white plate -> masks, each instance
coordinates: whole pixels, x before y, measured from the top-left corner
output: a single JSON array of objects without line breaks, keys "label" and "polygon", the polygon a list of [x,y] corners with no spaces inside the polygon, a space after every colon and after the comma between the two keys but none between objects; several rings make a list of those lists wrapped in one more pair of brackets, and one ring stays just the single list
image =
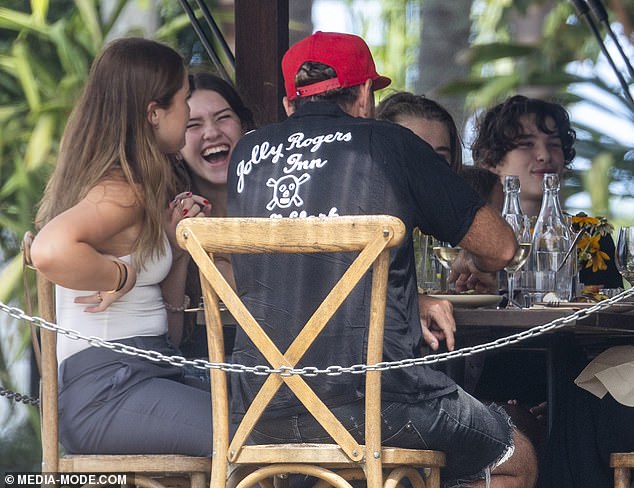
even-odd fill
[{"label": "white plate", "polygon": [[445,299],[451,302],[456,308],[474,308],[498,304],[502,298],[502,296],[493,294],[489,295],[483,294],[450,294],[444,295],[428,295],[435,298]]}]

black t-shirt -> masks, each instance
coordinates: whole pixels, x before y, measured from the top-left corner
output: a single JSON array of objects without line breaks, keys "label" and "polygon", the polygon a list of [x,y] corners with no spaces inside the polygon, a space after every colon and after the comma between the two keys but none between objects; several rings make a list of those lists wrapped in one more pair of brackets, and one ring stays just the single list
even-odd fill
[{"label": "black t-shirt", "polygon": [[[407,239],[391,253],[384,339],[384,361],[396,361],[415,357],[422,343],[411,231],[415,228],[454,244],[461,241],[484,202],[428,145],[410,131],[390,122],[351,117],[332,103],[316,102],[305,105],[285,121],[264,127],[245,135],[234,149],[228,175],[228,215],[272,218],[377,214],[387,214],[401,218],[407,229]],[[283,352],[355,256],[327,254],[303,255],[233,255],[233,268],[239,293],[256,319],[262,324]],[[332,365],[347,366],[363,363],[370,301],[370,280],[366,275],[298,365],[324,367]],[[384,372],[382,382],[384,400],[412,402],[454,391],[456,385],[444,374],[427,367],[409,367]],[[321,375],[308,381],[332,405],[362,398],[363,375],[344,374],[336,377]],[[233,413],[239,417],[249,405],[264,378],[251,374],[232,375]],[[242,332],[238,331],[233,353],[233,362],[248,365],[267,364]],[[289,390],[282,388],[266,413],[276,415],[298,410],[297,401]]]}]

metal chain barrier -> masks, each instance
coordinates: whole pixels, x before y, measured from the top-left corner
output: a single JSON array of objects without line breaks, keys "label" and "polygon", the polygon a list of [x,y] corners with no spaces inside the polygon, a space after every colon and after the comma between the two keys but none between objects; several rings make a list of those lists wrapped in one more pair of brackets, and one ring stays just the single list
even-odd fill
[{"label": "metal chain barrier", "polygon": [[38,398],[34,398],[27,395],[23,395],[4,388],[0,385],[0,396],[3,396],[10,400],[36,406],[39,405],[40,400]]},{"label": "metal chain barrier", "polygon": [[199,369],[214,369],[232,373],[250,373],[258,375],[278,374],[283,376],[298,375],[313,377],[321,374],[336,376],[346,373],[353,374],[363,374],[367,371],[384,371],[422,365],[431,365],[461,357],[465,357],[515,344],[567,326],[578,320],[605,309],[629,297],[634,296],[634,286],[610,298],[602,301],[593,306],[579,310],[571,314],[521,332],[485,343],[449,352],[429,355],[422,357],[390,362],[383,362],[372,365],[359,364],[346,367],[334,365],[321,369],[309,366],[301,368],[282,367],[274,369],[267,366],[248,366],[230,363],[214,363],[201,359],[189,360],[181,356],[166,356],[155,351],[142,349],[104,340],[94,336],[87,337],[72,329],[65,329],[38,317],[30,317],[18,308],[8,306],[0,301],[0,309],[13,317],[56,332],[74,340],[86,340],[91,346],[107,348],[120,353],[141,357],[156,362],[162,361],[178,367],[189,365]]}]

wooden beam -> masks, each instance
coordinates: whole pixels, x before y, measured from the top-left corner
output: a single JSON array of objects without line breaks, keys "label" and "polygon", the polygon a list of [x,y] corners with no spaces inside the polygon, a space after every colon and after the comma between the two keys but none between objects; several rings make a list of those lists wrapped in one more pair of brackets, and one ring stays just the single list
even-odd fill
[{"label": "wooden beam", "polygon": [[281,102],[284,95],[284,85],[280,66],[282,57],[288,48],[289,38],[288,24],[289,18],[289,0],[235,0],[235,15],[236,37],[235,43],[236,65],[236,84],[247,106],[251,108],[259,125],[279,121],[286,117]]}]

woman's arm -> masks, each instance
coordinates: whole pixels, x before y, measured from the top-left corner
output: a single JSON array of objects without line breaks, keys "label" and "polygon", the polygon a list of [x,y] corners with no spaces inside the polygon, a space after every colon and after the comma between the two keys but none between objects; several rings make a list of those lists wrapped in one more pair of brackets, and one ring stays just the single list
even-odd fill
[{"label": "woman's arm", "polygon": [[173,260],[170,272],[161,284],[161,288],[168,318],[168,333],[171,343],[176,346],[180,344],[183,331],[184,311],[189,305],[189,297],[185,295],[185,289],[190,255],[178,245],[175,237],[176,227],[180,220],[190,217],[204,217],[210,215],[211,207],[208,201],[202,197],[186,192],[176,196],[166,211],[165,222],[166,230],[172,250]]},{"label": "woman's arm", "polygon": [[[132,189],[124,182],[107,181],[93,188],[79,203],[50,220],[38,233],[33,242],[31,252],[33,262],[36,268],[50,280],[64,287],[80,290],[97,290],[108,291],[118,289],[122,276],[122,269],[116,262],[114,257],[130,254],[142,223],[143,209],[138,203]],[[133,287],[137,275],[131,266],[127,266],[127,279],[124,287],[126,292]]]}]

